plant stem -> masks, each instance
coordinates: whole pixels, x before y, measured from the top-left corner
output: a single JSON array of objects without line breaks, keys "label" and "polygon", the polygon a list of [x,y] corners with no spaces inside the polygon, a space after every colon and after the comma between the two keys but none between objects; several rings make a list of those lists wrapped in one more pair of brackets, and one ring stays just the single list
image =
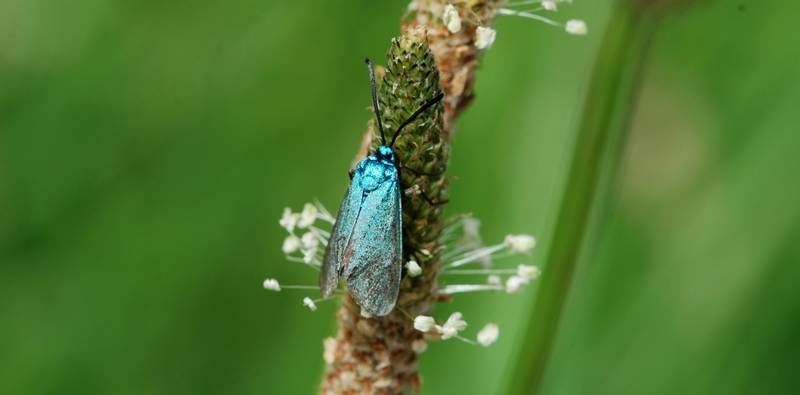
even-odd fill
[{"label": "plant stem", "polygon": [[[632,115],[641,67],[655,24],[643,11],[621,0],[615,8],[604,37],[594,69],[557,222],[550,252],[545,265],[541,284],[532,313],[523,332],[523,339],[516,362],[508,379],[505,394],[538,394],[542,389],[542,383],[553,348],[581,249],[588,242],[587,231],[592,208],[611,188],[627,134],[628,122]],[[607,176],[603,176],[603,165]]]}]

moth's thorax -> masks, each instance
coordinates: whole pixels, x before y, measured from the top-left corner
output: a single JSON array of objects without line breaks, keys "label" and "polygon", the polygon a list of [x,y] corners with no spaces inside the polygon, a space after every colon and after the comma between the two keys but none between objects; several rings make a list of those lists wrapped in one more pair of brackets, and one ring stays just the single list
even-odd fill
[{"label": "moth's thorax", "polygon": [[393,150],[387,146],[380,146],[376,152],[370,155],[360,162],[357,166],[354,173],[353,182],[359,182],[361,188],[367,192],[377,189],[383,182],[393,179],[397,177],[397,170],[395,166],[395,155]]}]

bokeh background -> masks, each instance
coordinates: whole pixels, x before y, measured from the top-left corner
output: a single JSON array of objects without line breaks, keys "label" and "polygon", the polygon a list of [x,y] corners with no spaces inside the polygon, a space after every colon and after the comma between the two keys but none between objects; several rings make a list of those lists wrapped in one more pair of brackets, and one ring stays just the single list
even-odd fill
[{"label": "bokeh background", "polygon": [[[334,333],[335,302],[324,302],[312,313],[300,301],[314,291],[265,291],[260,284],[268,276],[287,284],[316,284],[316,272],[284,260],[280,247],[285,234],[277,222],[285,206],[298,210],[315,197],[335,212],[347,184],[347,171],[369,117],[370,93],[363,57],[381,63],[405,6],[405,1],[79,1],[1,0],[0,5],[0,394],[314,394],[323,368],[322,339]],[[800,2],[706,1],[665,18],[654,36],[613,202],[601,208],[572,292],[544,391],[549,394],[793,393],[800,387],[800,47]],[[549,17],[586,19],[591,34],[578,38],[553,27],[516,17],[502,17],[495,26],[499,33],[479,72],[476,102],[462,119],[452,145],[450,214],[470,212],[482,220],[484,241],[499,242],[507,233],[532,233],[540,242],[530,258],[505,260],[501,265],[542,264],[547,252],[591,70],[613,2],[581,0]],[[453,341],[431,344],[421,362],[426,394],[496,394],[520,343],[518,335],[535,297],[535,285],[522,294],[467,294],[435,311],[439,318],[460,310],[471,325],[463,334],[472,338],[486,321],[500,324],[501,338],[489,349]]]}]

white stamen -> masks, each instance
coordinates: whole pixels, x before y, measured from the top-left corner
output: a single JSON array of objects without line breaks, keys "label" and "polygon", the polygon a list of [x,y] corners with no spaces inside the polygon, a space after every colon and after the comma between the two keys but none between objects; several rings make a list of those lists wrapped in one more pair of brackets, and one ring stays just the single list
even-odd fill
[{"label": "white stamen", "polygon": [[318,237],[323,244],[327,245],[327,240],[330,236],[330,232],[325,231],[314,226],[313,226],[309,228],[309,230],[314,232]]},{"label": "white stamen", "polygon": [[530,279],[534,279],[538,277],[541,273],[541,272],[537,266],[526,265],[520,264],[517,270],[517,275],[521,277],[525,277]]},{"label": "white stamen", "polygon": [[504,5],[511,7],[525,5],[538,4],[542,3],[542,0],[526,0],[528,1],[510,2]]},{"label": "white stamen", "polygon": [[485,247],[469,252],[465,254],[459,259],[446,265],[445,268],[449,268],[456,267],[476,261],[488,256],[497,251],[501,250],[507,246],[505,244],[495,245],[496,246]]},{"label": "white stamen", "polygon": [[302,249],[304,257],[303,256],[303,261],[310,264],[316,260],[316,254],[318,250],[319,240],[317,236],[314,232],[306,232],[301,238]]},{"label": "white stamen", "polygon": [[435,326],[435,321],[432,317],[428,316],[421,315],[414,318],[414,328],[419,331],[423,332],[427,332]]},{"label": "white stamen", "polygon": [[300,214],[297,223],[297,227],[302,229],[306,228],[310,226],[314,223],[316,219],[318,214],[318,210],[314,205],[310,203],[306,203],[303,210]]},{"label": "white stamen", "polygon": [[473,270],[446,270],[441,274],[452,275],[461,275],[490,274],[514,274],[518,273],[518,270],[512,269],[477,269]]},{"label": "white stamen", "polygon": [[268,290],[278,291],[282,290],[277,280],[275,279],[266,279],[263,284],[263,287]]},{"label": "white stamen", "polygon": [[481,223],[479,219],[473,218],[464,218],[462,226],[463,226],[464,240],[480,240],[481,238],[479,230]]},{"label": "white stamen", "polygon": [[335,360],[335,354],[337,342],[333,337],[328,337],[323,341],[324,349],[323,358],[327,365],[331,365]]},{"label": "white stamen", "polygon": [[489,323],[478,333],[477,338],[478,343],[479,343],[485,347],[487,347],[496,341],[499,335],[499,329],[497,325],[492,323]]},{"label": "white stamen", "polygon": [[477,345],[477,343],[469,339],[463,337],[459,335],[454,335],[455,338],[464,342],[471,345]]},{"label": "white stamen", "polygon": [[415,340],[411,343],[411,348],[416,354],[420,354],[426,351],[428,346],[428,344],[425,340],[419,339]]},{"label": "white stamen", "polygon": [[308,297],[305,297],[303,300],[303,304],[308,307],[311,311],[315,311],[318,309],[317,308],[313,300]]},{"label": "white stamen", "polygon": [[420,189],[419,185],[415,185],[411,187],[404,190],[404,195],[406,196],[410,196],[414,195],[419,194],[420,190]]},{"label": "white stamen", "polygon": [[314,203],[318,211],[317,218],[333,224],[335,223],[335,219],[317,199],[316,198]]},{"label": "white stamen", "polygon": [[502,285],[502,281],[500,277],[496,275],[489,275],[487,279],[487,284],[497,287],[501,287]]},{"label": "white stamen", "polygon": [[316,263],[317,260],[316,257],[317,248],[307,250],[303,251],[303,262],[307,264],[311,264]]},{"label": "white stamen", "polygon": [[536,243],[535,237],[528,235],[522,234],[520,235],[507,235],[504,241],[504,244],[509,247],[510,252],[515,253],[522,253],[529,254],[534,247]]},{"label": "white stamen", "polygon": [[412,260],[412,261],[407,262],[406,267],[408,271],[409,276],[414,277],[418,276],[422,273],[422,269],[421,268],[417,262]]},{"label": "white stamen", "polygon": [[372,314],[367,311],[362,307],[361,308],[360,315],[365,318],[372,318]]},{"label": "white stamen", "polygon": [[301,244],[300,239],[294,235],[288,235],[284,241],[282,246],[282,250],[285,254],[289,254],[294,252],[298,250]]},{"label": "white stamen", "polygon": [[515,293],[520,291],[524,285],[528,284],[530,279],[526,277],[516,276],[516,275],[508,278],[505,288],[507,293]]},{"label": "white stamen", "polygon": [[467,327],[467,323],[461,319],[463,315],[459,312],[453,312],[443,326],[436,325],[437,330],[442,336],[440,337],[444,340],[448,339],[457,335],[459,330],[460,331]]},{"label": "white stamen", "polygon": [[479,26],[476,31],[475,47],[479,49],[488,49],[493,43],[496,37],[496,30],[486,27]]},{"label": "white stamen", "polygon": [[452,4],[448,4],[444,9],[443,16],[442,15],[443,22],[451,33],[458,33],[461,29],[461,20],[457,10]]},{"label": "white stamen", "polygon": [[557,11],[556,1],[549,1],[545,0],[547,1],[542,1],[541,4],[544,9],[544,10],[551,11]]},{"label": "white stamen", "polygon": [[576,20],[572,19],[574,20],[569,20],[566,24],[565,29],[567,33],[577,35],[586,35],[588,32],[588,28],[584,21],[580,20]]},{"label": "white stamen", "polygon": [[282,285],[281,288],[284,289],[296,289],[315,290],[320,290],[319,286],[303,285]]},{"label": "white stamen", "polygon": [[308,228],[310,232],[314,234],[318,240],[323,246],[327,246],[329,237],[330,237],[330,233],[322,230],[313,226],[312,226]]},{"label": "white stamen", "polygon": [[563,27],[564,25],[562,24],[539,15],[521,11],[517,11],[503,8],[498,9],[498,14],[509,15],[514,15],[528,18],[540,21],[554,26]]},{"label": "white stamen", "polygon": [[312,232],[306,232],[301,238],[301,243],[303,248],[309,250],[317,248],[319,244],[319,240],[316,235]]},{"label": "white stamen", "polygon": [[505,289],[501,285],[483,284],[465,284],[461,285],[449,285],[443,288],[438,291],[439,294],[451,294],[467,292],[480,291],[496,291]]},{"label": "white stamen", "polygon": [[306,262],[306,258],[305,257],[301,258],[292,256],[287,256],[285,257],[288,261],[293,262],[302,263],[307,265],[317,270],[318,270],[321,265],[321,261],[315,258],[316,257],[311,257],[311,261],[310,262]]},{"label": "white stamen", "polygon": [[279,221],[280,226],[284,228],[289,232],[293,231],[295,226],[297,223],[297,215],[292,213],[290,208],[286,207],[283,212],[282,217]]},{"label": "white stamen", "polygon": [[[480,257],[477,261],[478,265],[484,268],[489,268],[492,264],[493,257],[491,255],[487,255],[487,256]],[[499,258],[503,256],[497,256],[499,257],[495,257],[495,258]]]}]

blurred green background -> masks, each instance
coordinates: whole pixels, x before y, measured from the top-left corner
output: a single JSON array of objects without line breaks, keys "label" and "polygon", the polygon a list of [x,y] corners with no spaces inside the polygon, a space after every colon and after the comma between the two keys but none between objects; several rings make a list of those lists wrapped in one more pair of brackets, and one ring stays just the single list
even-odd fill
[{"label": "blurred green background", "polygon": [[[314,291],[265,292],[260,283],[269,276],[287,284],[316,284],[316,272],[284,260],[280,247],[286,232],[276,223],[285,205],[297,211],[315,196],[335,212],[347,184],[347,171],[369,117],[370,93],[363,57],[381,63],[407,2],[113,1],[1,0],[0,5],[0,394],[314,394],[322,371],[322,339],[334,332],[335,302],[324,302],[312,313],[300,301]],[[547,394],[791,393],[800,388],[800,58],[799,2],[708,1],[666,18],[657,30],[648,59],[614,205],[605,208],[575,282],[545,388]],[[546,255],[591,69],[613,2],[583,0],[548,16],[586,19],[591,34],[578,38],[553,27],[511,16],[497,21],[498,36],[479,73],[476,102],[462,119],[452,145],[450,213],[472,212],[482,220],[484,241],[499,242],[508,233],[534,233],[540,242],[530,259],[509,259],[504,265],[540,264]],[[425,394],[495,394],[519,343],[517,335],[535,296],[535,286],[521,294],[467,294],[436,310],[441,319],[457,309],[471,325],[463,334],[472,338],[486,321],[500,324],[501,338],[489,349],[452,341],[432,344],[421,361]]]}]

